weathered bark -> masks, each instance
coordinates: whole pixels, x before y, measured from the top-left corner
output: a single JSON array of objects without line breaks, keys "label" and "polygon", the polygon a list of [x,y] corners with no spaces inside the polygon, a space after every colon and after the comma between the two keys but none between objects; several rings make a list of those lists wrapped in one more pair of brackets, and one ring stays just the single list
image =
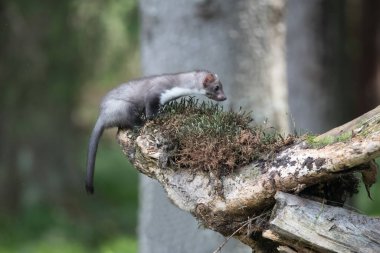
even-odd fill
[{"label": "weathered bark", "polygon": [[263,232],[263,237],[289,246],[296,249],[301,249],[308,248],[315,251],[350,252],[379,252],[380,248],[380,218],[371,218],[343,208],[329,206],[322,203],[304,199],[287,193],[279,192],[275,196],[276,204],[273,210],[269,229]]},{"label": "weathered bark", "polygon": [[[342,141],[335,141],[323,147],[316,148],[304,141],[296,144],[280,152],[273,157],[265,161],[256,161],[245,167],[236,170],[232,173],[220,179],[223,186],[223,197],[215,189],[215,182],[208,172],[187,170],[174,170],[160,167],[160,158],[165,157],[165,152],[160,144],[162,140],[159,133],[140,133],[135,143],[130,139],[128,131],[119,131],[118,138],[126,154],[134,154],[132,161],[139,171],[159,181],[166,191],[168,196],[176,206],[193,214],[207,227],[226,235],[230,235],[246,221],[264,210],[273,206],[274,202],[274,196],[277,191],[298,192],[306,187],[335,178],[343,174],[354,172],[363,168],[357,166],[368,162],[380,155],[380,106],[362,117],[345,129],[352,136]],[[246,236],[247,230],[236,235],[241,241],[252,246],[256,242]]]}]

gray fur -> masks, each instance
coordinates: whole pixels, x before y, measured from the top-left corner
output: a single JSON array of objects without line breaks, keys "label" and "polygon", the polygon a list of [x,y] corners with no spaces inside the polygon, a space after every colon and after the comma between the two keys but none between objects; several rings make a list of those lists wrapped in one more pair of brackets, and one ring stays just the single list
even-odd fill
[{"label": "gray fur", "polygon": [[[92,194],[94,190],[93,185],[93,181],[95,162],[98,143],[104,129],[114,127],[132,128],[141,124],[140,116],[143,112],[148,119],[154,117],[157,113],[160,105],[180,97],[192,94],[202,94],[216,101],[222,101],[226,99],[224,94],[222,85],[217,75],[207,71],[193,71],[183,73],[159,75],[130,81],[117,87],[106,94],[101,103],[99,116],[96,123],[90,138],[88,150],[87,167],[86,188],[87,192]],[[210,82],[210,74],[212,78]]]}]

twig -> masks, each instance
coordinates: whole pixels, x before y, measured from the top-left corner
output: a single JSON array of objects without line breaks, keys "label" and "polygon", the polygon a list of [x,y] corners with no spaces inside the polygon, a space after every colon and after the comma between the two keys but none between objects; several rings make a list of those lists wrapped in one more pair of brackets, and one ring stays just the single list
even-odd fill
[{"label": "twig", "polygon": [[221,250],[228,241],[242,229],[253,221],[263,216],[268,214],[268,212],[265,212],[253,218],[249,219],[228,237],[224,240],[224,242],[212,253],[216,253],[221,252]]}]

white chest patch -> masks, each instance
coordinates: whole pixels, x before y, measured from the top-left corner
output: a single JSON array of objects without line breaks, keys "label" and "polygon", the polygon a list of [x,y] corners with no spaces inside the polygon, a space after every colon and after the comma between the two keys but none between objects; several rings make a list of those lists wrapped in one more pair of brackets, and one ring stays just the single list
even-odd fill
[{"label": "white chest patch", "polygon": [[199,89],[192,89],[180,87],[174,87],[174,88],[167,90],[161,94],[160,99],[160,104],[164,104],[174,99],[176,99],[183,96],[190,95],[200,94],[204,95],[205,94],[205,90]]}]

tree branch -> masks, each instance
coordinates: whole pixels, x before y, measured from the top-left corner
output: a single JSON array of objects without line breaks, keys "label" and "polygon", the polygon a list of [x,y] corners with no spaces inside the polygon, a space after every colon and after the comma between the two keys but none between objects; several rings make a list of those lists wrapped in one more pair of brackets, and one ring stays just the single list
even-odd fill
[{"label": "tree branch", "polygon": [[263,232],[264,237],[295,248],[309,248],[317,251],[348,252],[378,252],[380,248],[380,219],[368,217],[348,210],[343,208],[333,207],[317,202],[305,199],[289,194],[279,192],[274,196],[277,202],[273,210],[269,229]]},{"label": "tree branch", "polygon": [[[178,170],[163,166],[168,156],[165,147],[165,141],[158,131],[146,133],[143,128],[135,141],[130,131],[121,129],[118,133],[118,138],[124,152],[140,172],[159,181],[166,191],[169,198],[180,208],[193,214],[206,226],[227,236],[232,234],[241,224],[274,204],[274,197],[277,191],[292,192],[298,192],[306,187],[333,179],[341,175],[354,172],[364,168],[356,166],[369,162],[380,155],[380,106],[370,112],[343,126],[320,136],[311,141],[304,140],[289,147],[282,151],[263,160],[255,161],[248,166],[240,168],[225,176],[218,178],[212,173],[198,170],[184,169]],[[331,134],[334,138],[327,143],[322,142]],[[242,234],[241,241],[245,240],[246,229]],[[222,188],[222,194],[217,189]],[[345,138],[336,138],[343,135]],[[320,142],[324,143],[321,147]]]}]

